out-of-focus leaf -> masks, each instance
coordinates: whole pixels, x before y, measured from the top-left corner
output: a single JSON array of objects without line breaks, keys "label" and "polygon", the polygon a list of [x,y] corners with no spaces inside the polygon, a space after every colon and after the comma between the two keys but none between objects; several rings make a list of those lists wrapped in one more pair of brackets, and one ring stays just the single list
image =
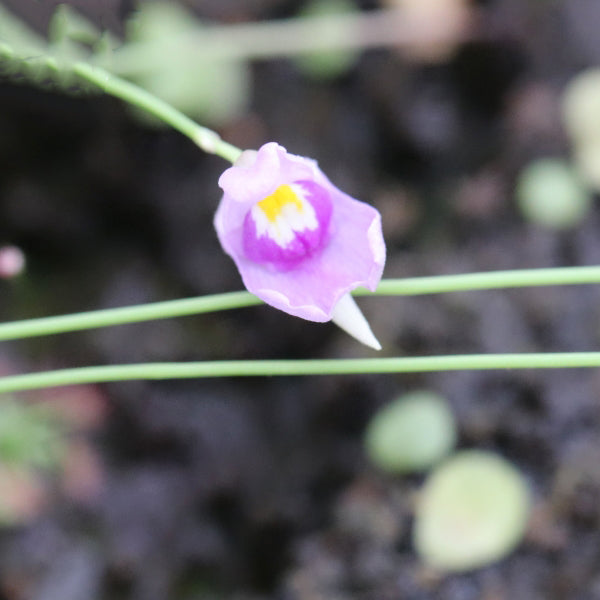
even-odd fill
[{"label": "out-of-focus leaf", "polygon": [[471,450],[459,452],[439,466],[428,478],[420,494],[415,518],[414,541],[416,550],[427,564],[442,571],[465,571],[485,566],[503,558],[514,549],[524,535],[530,510],[530,495],[524,479],[517,469],[501,457],[489,452]]},{"label": "out-of-focus leaf", "polygon": [[383,470],[400,473],[423,470],[432,466],[444,457],[454,446],[456,435],[454,419],[445,399],[430,391],[417,391],[405,395],[385,406],[376,413],[368,425],[365,437],[366,450],[373,463]]},{"label": "out-of-focus leaf", "polygon": [[[175,3],[154,2],[143,4],[128,28],[128,45],[135,46],[138,42],[145,48],[152,47],[152,62],[143,66],[134,78],[138,84],[184,113],[213,125],[226,122],[243,112],[248,102],[250,86],[249,73],[245,62],[235,59],[204,59],[196,44],[173,43],[192,33],[199,33],[205,26]],[[118,52],[114,58],[118,62]]]},{"label": "out-of-focus leaf", "polygon": [[565,229],[575,227],[584,220],[591,207],[591,195],[571,165],[564,161],[559,159],[546,158],[535,161],[526,166],[521,173],[517,181],[516,194],[519,207],[523,215],[530,221],[552,229]]},{"label": "out-of-focus leaf", "polygon": [[[348,49],[322,51],[306,54],[293,60],[298,68],[309,76],[322,79],[328,79],[338,77],[345,74],[352,68],[360,54],[358,50]],[[303,10],[299,13],[298,18],[316,17],[356,12],[357,6],[350,0],[313,0],[304,6]],[[329,21],[314,30],[314,36],[325,36],[329,38],[335,38],[340,35],[347,35],[342,31],[338,30],[333,22]]]}]

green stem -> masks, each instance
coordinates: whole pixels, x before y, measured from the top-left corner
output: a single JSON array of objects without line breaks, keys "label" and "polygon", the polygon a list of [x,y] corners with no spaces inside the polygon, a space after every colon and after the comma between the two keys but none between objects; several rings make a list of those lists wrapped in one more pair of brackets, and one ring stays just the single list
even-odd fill
[{"label": "green stem", "polygon": [[238,148],[222,140],[217,133],[200,125],[170,105],[136,85],[122,79],[101,68],[82,62],[78,62],[71,66],[72,71],[85,80],[96,85],[107,94],[117,97],[148,112],[187,136],[206,152],[217,155],[233,163],[238,159],[242,151]]},{"label": "green stem", "polygon": [[167,103],[138,86],[106,71],[106,70],[82,61],[74,61],[58,57],[46,50],[42,54],[34,52],[32,57],[19,52],[9,44],[0,39],[0,58],[15,69],[20,69],[27,77],[27,68],[32,72],[28,75],[34,79],[33,74],[40,69],[57,81],[74,74],[81,79],[94,85],[107,94],[114,96],[149,113],[188,137],[204,151],[221,157],[234,164],[243,151],[238,148],[222,140],[216,132],[200,125]]},{"label": "green stem", "polygon": [[120,308],[108,309],[78,313],[60,316],[31,319],[0,324],[0,341],[40,336],[109,326],[217,311],[249,306],[263,302],[247,292],[232,292],[195,298],[167,301]]},{"label": "green stem", "polygon": [[583,266],[581,267],[569,267],[534,269],[509,270],[464,274],[382,280],[376,292],[377,295],[416,295],[492,289],[588,284],[600,283],[600,266]]},{"label": "green stem", "polygon": [[0,379],[0,393],[12,392],[64,385],[123,381],[246,376],[336,375],[349,374],[413,373],[418,372],[501,369],[531,369],[591,367],[600,367],[600,352],[585,352],[581,353],[549,353],[470,355],[390,358],[299,360],[216,361],[181,363],[154,363],[108,366],[76,368],[5,377]]},{"label": "green stem", "polygon": [[[60,316],[31,319],[0,324],[0,341],[68,332],[152,320],[212,312],[261,304],[258,298],[247,292],[240,291],[179,300],[169,301],[119,308],[99,310]],[[504,271],[396,279],[382,280],[375,294],[363,289],[354,291],[355,295],[401,296],[420,295],[460,291],[555,285],[566,285],[600,283],[600,266],[574,267]]]}]

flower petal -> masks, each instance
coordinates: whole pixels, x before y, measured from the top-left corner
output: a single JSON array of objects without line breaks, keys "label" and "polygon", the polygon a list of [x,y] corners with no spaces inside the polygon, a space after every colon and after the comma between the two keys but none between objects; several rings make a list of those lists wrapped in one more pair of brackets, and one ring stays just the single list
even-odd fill
[{"label": "flower petal", "polygon": [[[343,296],[356,287],[365,286],[374,291],[381,277],[385,261],[385,246],[382,235],[380,214],[372,207],[352,198],[335,187],[310,159],[289,154],[277,143],[268,143],[223,173],[219,182],[225,193],[215,217],[215,226],[223,248],[235,261],[247,289],[268,303],[290,314],[310,320],[323,322],[330,320],[335,306]],[[316,243],[303,259],[296,262],[286,271],[274,262],[270,264],[257,260],[257,256],[244,247],[244,223],[250,210],[280,187],[301,181],[311,181],[326,191],[332,205],[327,240],[322,246]]]},{"label": "flower petal", "polygon": [[228,197],[244,206],[251,205],[274,192],[276,188],[283,184],[302,179],[313,179],[316,163],[309,159],[288,154],[284,148],[275,142],[271,142],[262,146],[259,151],[245,151],[235,165],[227,169],[221,176],[218,183]]}]

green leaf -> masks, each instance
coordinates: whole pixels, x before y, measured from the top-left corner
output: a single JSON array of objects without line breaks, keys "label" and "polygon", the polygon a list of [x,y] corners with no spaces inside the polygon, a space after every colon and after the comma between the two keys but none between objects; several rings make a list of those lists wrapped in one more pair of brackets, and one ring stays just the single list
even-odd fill
[{"label": "green leaf", "polygon": [[385,471],[400,473],[424,470],[437,463],[454,447],[456,436],[454,419],[445,399],[429,391],[417,391],[405,395],[385,406],[374,416],[368,426],[365,437],[365,444],[368,455],[374,464]]},{"label": "green leaf", "polygon": [[580,224],[588,214],[591,207],[591,195],[582,181],[571,166],[565,161],[558,159],[547,158],[532,162],[522,171],[517,181],[516,194],[518,205],[522,213],[527,220],[551,229],[565,229],[572,228]]},{"label": "green leaf", "polygon": [[442,571],[466,571],[487,565],[503,558],[515,548],[525,533],[530,507],[530,495],[523,477],[510,463],[493,453],[474,450],[458,452],[437,468],[428,478],[421,492],[416,511],[414,542],[417,552],[428,565]]},{"label": "green leaf", "polygon": [[[192,34],[200,36],[206,26],[178,5],[161,2],[144,3],[128,27],[128,42],[126,51],[131,55],[137,44],[153,57],[152,61],[138,66],[138,72],[133,79],[142,87],[187,115],[215,124],[222,124],[241,114],[249,102],[250,84],[249,71],[244,61],[232,58],[204,59],[198,45],[184,43],[185,38]],[[118,68],[120,53],[116,52],[113,58]]]}]

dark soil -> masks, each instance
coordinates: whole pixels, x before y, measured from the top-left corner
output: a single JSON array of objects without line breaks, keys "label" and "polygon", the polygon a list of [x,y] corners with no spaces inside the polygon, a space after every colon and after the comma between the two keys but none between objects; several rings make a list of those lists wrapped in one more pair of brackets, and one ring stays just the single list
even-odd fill
[{"label": "dark soil", "polygon": [[[0,600],[180,600],[228,598],[238,600],[425,600],[600,599],[600,377],[597,369],[408,375],[237,379],[107,385],[99,390],[109,414],[89,437],[100,471],[95,494],[72,495],[57,485],[49,504],[33,522],[4,530],[0,536]],[[598,23],[598,1],[491,0],[479,3],[481,34],[441,64],[423,65],[384,50],[366,52],[350,73],[334,81],[312,82],[284,59],[252,65],[254,93],[251,110],[221,132],[233,142],[247,148],[275,139],[294,153],[315,157],[338,187],[377,206],[384,215],[389,257],[385,277],[600,263],[600,212],[595,208],[583,225],[568,233],[552,233],[525,222],[513,205],[514,176],[533,157],[569,154],[558,111],[562,86],[578,70],[600,60],[597,31],[585,24]],[[235,266],[222,252],[211,225],[220,195],[216,182],[225,162],[203,154],[179,133],[143,128],[117,100],[104,97],[75,98],[6,81],[0,84],[0,242],[19,245],[28,258],[26,275],[0,284],[0,318],[9,320],[221,292],[242,287]],[[449,399],[460,427],[459,446],[491,449],[506,457],[526,475],[535,496],[534,516],[525,542],[502,563],[464,575],[433,577],[413,554],[410,532],[413,496],[423,479],[385,477],[366,461],[361,442],[365,425],[378,406],[415,387],[433,389]],[[388,355],[597,350],[600,334],[600,288],[584,287],[465,293],[417,298],[360,300]],[[21,341],[2,345],[3,369],[29,370],[101,364],[229,358],[274,358],[364,356],[365,351],[333,326],[307,323],[264,306],[223,313]],[[200,14],[225,21],[290,16],[303,3],[283,0],[205,2],[187,1]],[[81,2],[89,16],[119,31],[129,2]],[[5,2],[41,29],[52,2],[20,3]],[[373,514],[392,516],[392,530],[379,528]]]}]

